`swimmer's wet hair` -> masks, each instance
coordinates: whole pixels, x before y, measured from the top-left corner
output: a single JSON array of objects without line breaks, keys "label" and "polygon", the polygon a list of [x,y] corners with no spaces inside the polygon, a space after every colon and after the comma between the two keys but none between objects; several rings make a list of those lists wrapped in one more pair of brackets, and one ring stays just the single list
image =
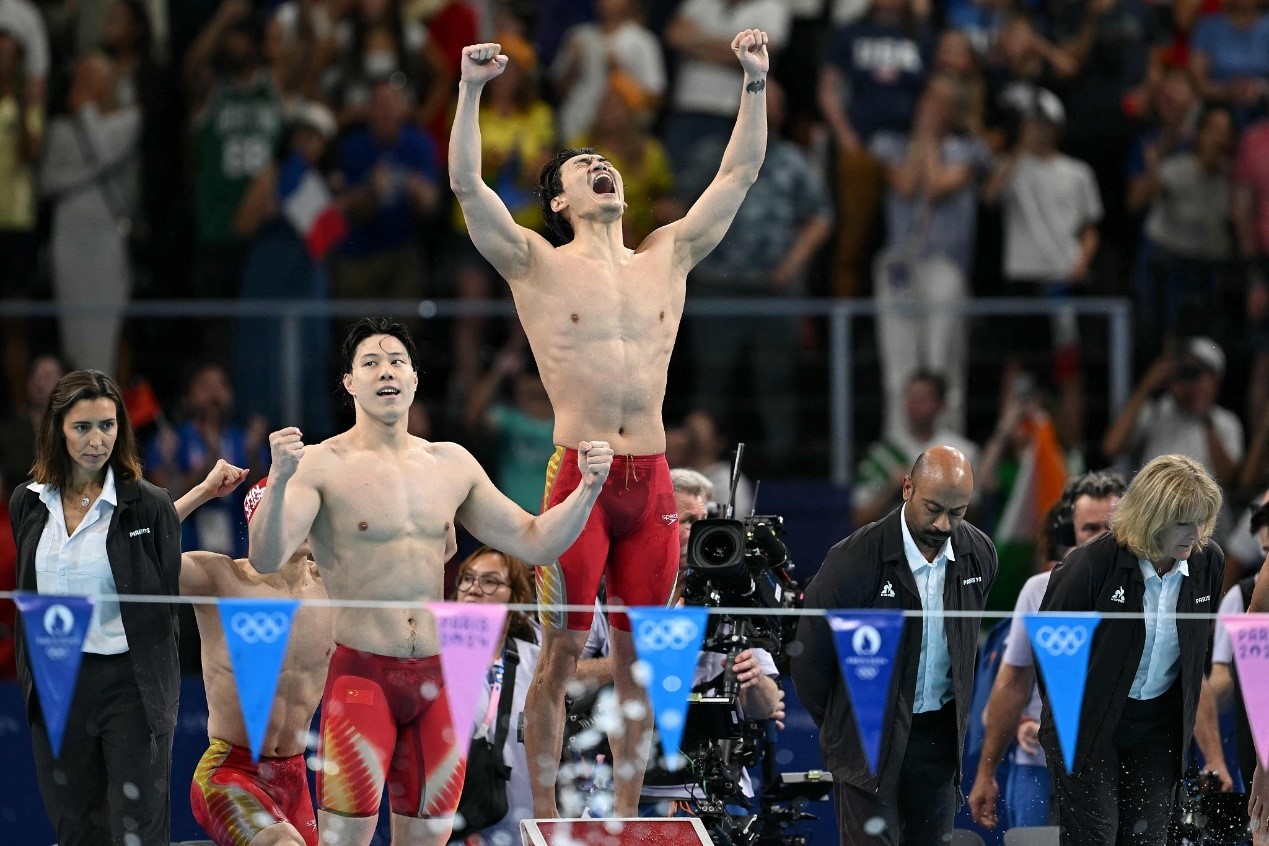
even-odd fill
[{"label": "swimmer's wet hair", "polygon": [[359,345],[368,338],[378,335],[388,335],[400,341],[406,349],[413,370],[418,371],[418,361],[416,347],[408,329],[401,323],[388,318],[363,318],[351,327],[341,347],[343,374],[350,374],[353,368],[353,360]]},{"label": "swimmer's wet hair", "polygon": [[542,167],[539,177],[538,191],[544,220],[550,230],[564,242],[572,241],[574,235],[573,228],[565,216],[551,209],[551,201],[563,192],[562,178],[560,172],[563,165],[571,158],[582,155],[594,155],[597,151],[589,146],[580,148],[564,148]]}]

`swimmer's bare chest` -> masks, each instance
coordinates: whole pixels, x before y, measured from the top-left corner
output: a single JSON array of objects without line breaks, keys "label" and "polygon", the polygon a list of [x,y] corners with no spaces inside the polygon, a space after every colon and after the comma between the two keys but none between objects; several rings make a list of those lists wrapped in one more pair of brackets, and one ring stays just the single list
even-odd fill
[{"label": "swimmer's bare chest", "polygon": [[646,454],[664,451],[661,408],[665,393],[669,362],[683,313],[685,280],[657,255],[636,254],[620,266],[558,254],[535,281],[513,286],[521,318],[556,415],[556,441],[571,446],[582,440],[606,440],[620,453]]},{"label": "swimmer's bare chest", "polygon": [[317,523],[321,527],[315,548],[327,590],[334,598],[437,599],[444,563],[456,549],[455,514],[466,495],[468,486],[448,472],[447,462],[433,455],[412,453],[398,457],[352,456],[327,473],[322,486],[322,506]]}]

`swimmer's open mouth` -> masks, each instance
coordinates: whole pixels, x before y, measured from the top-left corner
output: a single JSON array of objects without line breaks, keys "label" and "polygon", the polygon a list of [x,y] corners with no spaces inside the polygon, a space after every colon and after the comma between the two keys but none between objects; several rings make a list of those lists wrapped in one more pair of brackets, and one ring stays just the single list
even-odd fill
[{"label": "swimmer's open mouth", "polygon": [[616,190],[615,182],[609,174],[605,173],[601,173],[596,176],[592,186],[595,193],[600,194],[615,194]]},{"label": "swimmer's open mouth", "polygon": [[400,394],[400,390],[394,387],[385,387],[380,389],[376,392],[378,396],[396,396]]}]

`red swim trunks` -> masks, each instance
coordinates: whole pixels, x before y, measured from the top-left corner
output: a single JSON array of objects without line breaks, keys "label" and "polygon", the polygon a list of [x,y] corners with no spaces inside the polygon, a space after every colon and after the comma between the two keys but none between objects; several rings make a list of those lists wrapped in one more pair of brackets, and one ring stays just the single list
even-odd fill
[{"label": "red swim trunks", "polygon": [[[536,568],[541,623],[548,628],[587,631],[591,626],[594,603],[602,577],[607,573],[607,596],[610,603],[631,606],[665,606],[672,590],[679,559],[678,516],[668,464],[663,456],[616,456],[604,487],[578,540],[553,564]],[[581,482],[576,450],[558,446],[548,464],[543,511],[565,499]],[[613,627],[630,632],[630,623],[625,613],[611,615]],[[562,604],[584,606],[588,610],[564,612],[551,607]]]},{"label": "red swim trunks", "polygon": [[214,737],[196,768],[190,790],[191,809],[198,823],[218,846],[248,846],[257,833],[272,825],[288,822],[299,832],[307,846],[318,846],[318,832],[307,781],[307,771],[303,754],[281,759],[264,757],[257,762],[252,761],[250,750]]},{"label": "red swim trunks", "polygon": [[377,816],[386,783],[392,814],[415,818],[450,817],[457,809],[465,773],[466,742],[459,748],[455,743],[439,657],[403,659],[362,652],[338,644],[331,658],[322,704],[320,753],[323,763],[316,781],[320,809],[347,817]]}]

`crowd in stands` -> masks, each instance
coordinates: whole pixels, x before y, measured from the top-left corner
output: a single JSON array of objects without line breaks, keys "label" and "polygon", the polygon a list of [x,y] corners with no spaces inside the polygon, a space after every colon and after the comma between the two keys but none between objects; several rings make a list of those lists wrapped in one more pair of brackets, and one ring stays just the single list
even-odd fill
[{"label": "crowd in stands", "polygon": [[[26,478],[31,427],[54,370],[91,367],[119,375],[150,444],[146,472],[176,494],[219,456],[263,472],[262,433],[298,423],[310,442],[335,431],[347,410],[338,392],[330,342],[339,320],[301,320],[302,420],[283,420],[279,329],[273,318],[124,320],[124,305],[138,299],[505,299],[506,285],[472,246],[447,185],[445,162],[462,46],[497,40],[511,64],[487,89],[480,118],[486,179],[522,225],[543,229],[537,170],[561,145],[597,146],[623,174],[630,205],[625,217],[628,246],[685,212],[715,172],[735,115],[741,75],[728,44],[739,28],[764,28],[774,56],[767,163],[725,240],[689,279],[689,297],[865,298],[921,309],[886,313],[855,340],[860,362],[877,362],[876,402],[851,398],[861,426],[852,520],[884,515],[913,456],[930,443],[959,442],[978,464],[981,508],[999,540],[1033,541],[1034,522],[1076,469],[1180,451],[1199,459],[1227,489],[1230,528],[1247,500],[1265,486],[1269,395],[1269,15],[1262,0],[365,0],[0,0],[0,293],[5,301],[96,302],[98,311],[61,310],[57,319],[3,317],[3,484]],[[673,464],[723,474],[728,443],[746,439],[761,475],[824,475],[825,394],[827,333],[821,320],[776,316],[687,320],[678,344],[666,408]],[[411,431],[482,446],[502,488],[529,507],[551,444],[551,411],[518,322],[470,315],[447,321],[414,320],[424,373]],[[1106,370],[1091,326],[1073,307],[1083,296],[1132,296],[1139,381],[1126,408],[1094,407]],[[1003,295],[1049,300],[1047,318],[965,317],[954,307],[968,298]],[[242,553],[233,503],[187,526],[202,547]]]}]

